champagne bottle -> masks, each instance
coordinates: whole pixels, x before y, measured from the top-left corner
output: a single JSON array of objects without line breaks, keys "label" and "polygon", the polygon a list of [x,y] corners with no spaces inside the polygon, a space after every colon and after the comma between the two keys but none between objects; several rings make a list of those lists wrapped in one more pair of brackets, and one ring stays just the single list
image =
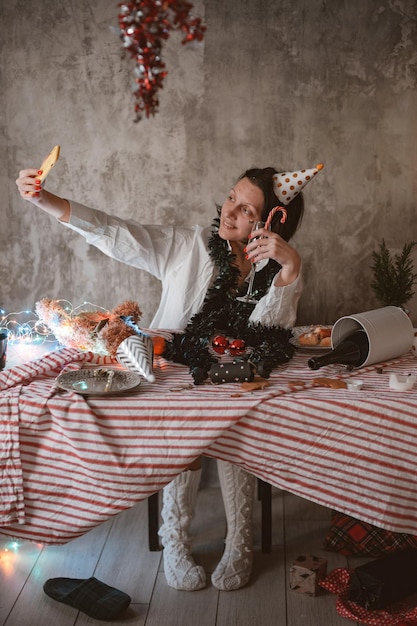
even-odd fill
[{"label": "champagne bottle", "polygon": [[324,366],[331,364],[340,364],[349,366],[352,368],[361,366],[365,361],[368,355],[369,349],[369,342],[366,332],[362,329],[358,329],[348,335],[339,342],[332,350],[321,356],[310,358],[308,362],[310,369],[316,370]]}]

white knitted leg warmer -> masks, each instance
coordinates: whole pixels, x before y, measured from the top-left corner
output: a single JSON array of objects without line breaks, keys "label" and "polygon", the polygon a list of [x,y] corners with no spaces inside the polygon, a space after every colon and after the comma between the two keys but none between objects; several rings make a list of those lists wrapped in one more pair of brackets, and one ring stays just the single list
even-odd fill
[{"label": "white knitted leg warmer", "polygon": [[226,591],[235,590],[247,584],[251,574],[253,559],[252,519],[255,477],[239,467],[228,462],[218,461],[218,471],[225,509],[227,522],[227,532],[224,552],[222,558],[211,577],[212,583],[217,589]]},{"label": "white knitted leg warmer", "polygon": [[197,590],[205,587],[206,579],[204,568],[196,565],[191,555],[191,542],[188,532],[194,512],[201,475],[201,469],[193,471],[189,470],[183,472],[163,489],[163,505],[161,513],[163,523],[158,532],[161,538],[164,547],[163,554],[165,575],[168,585],[176,589],[190,591]]}]

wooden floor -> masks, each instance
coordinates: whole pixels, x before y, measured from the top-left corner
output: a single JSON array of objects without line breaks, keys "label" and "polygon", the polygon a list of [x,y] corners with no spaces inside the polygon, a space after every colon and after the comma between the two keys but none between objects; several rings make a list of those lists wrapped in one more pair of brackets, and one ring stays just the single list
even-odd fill
[{"label": "wooden floor", "polygon": [[[13,548],[9,538],[0,535],[0,626],[77,626],[97,624],[147,626],[343,626],[356,623],[338,616],[335,606],[335,596],[325,592],[317,597],[308,597],[290,590],[288,581],[290,565],[299,554],[314,554],[328,559],[328,571],[348,564],[343,556],[323,552],[322,543],[329,524],[330,511],[289,494],[273,489],[273,549],[271,554],[261,554],[259,546],[259,503],[255,512],[256,548],[253,575],[248,587],[232,592],[219,592],[212,586],[208,575],[208,585],[204,590],[193,592],[176,591],[167,586],[163,571],[161,552],[149,552],[147,545],[147,503],[143,502],[78,539],[59,547],[44,547],[20,541],[18,547]],[[129,594],[133,600],[128,610],[116,621],[100,622],[46,596],[41,587],[48,578],[59,577],[87,578],[93,576]],[[202,486],[199,491],[197,513],[193,523],[195,559],[209,572],[213,571],[221,555],[225,528],[225,522],[220,491],[217,486]],[[349,563],[354,567],[358,561]]]}]

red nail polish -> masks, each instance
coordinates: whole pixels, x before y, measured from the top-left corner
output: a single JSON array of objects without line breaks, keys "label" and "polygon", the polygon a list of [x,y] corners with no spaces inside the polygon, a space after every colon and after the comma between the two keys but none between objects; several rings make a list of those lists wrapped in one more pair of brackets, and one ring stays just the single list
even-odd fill
[{"label": "red nail polish", "polygon": [[40,170],[37,172],[39,176],[40,175],[42,174],[42,170]]}]

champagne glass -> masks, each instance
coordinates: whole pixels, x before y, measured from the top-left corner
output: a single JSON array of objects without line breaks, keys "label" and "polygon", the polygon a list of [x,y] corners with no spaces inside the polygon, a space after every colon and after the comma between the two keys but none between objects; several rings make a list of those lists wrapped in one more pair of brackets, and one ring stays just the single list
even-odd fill
[{"label": "champagne glass", "polygon": [[[255,299],[253,292],[253,286],[254,280],[256,273],[262,269],[269,263],[269,259],[267,258],[260,261],[252,263],[252,266],[250,271],[248,288],[247,293],[243,296],[237,297],[236,299],[242,302],[247,303],[253,303],[255,304],[259,301]],[[251,233],[254,233],[258,230],[266,227],[265,222],[260,221],[256,221],[253,225]],[[253,235],[250,241],[253,241],[259,238]]]}]

